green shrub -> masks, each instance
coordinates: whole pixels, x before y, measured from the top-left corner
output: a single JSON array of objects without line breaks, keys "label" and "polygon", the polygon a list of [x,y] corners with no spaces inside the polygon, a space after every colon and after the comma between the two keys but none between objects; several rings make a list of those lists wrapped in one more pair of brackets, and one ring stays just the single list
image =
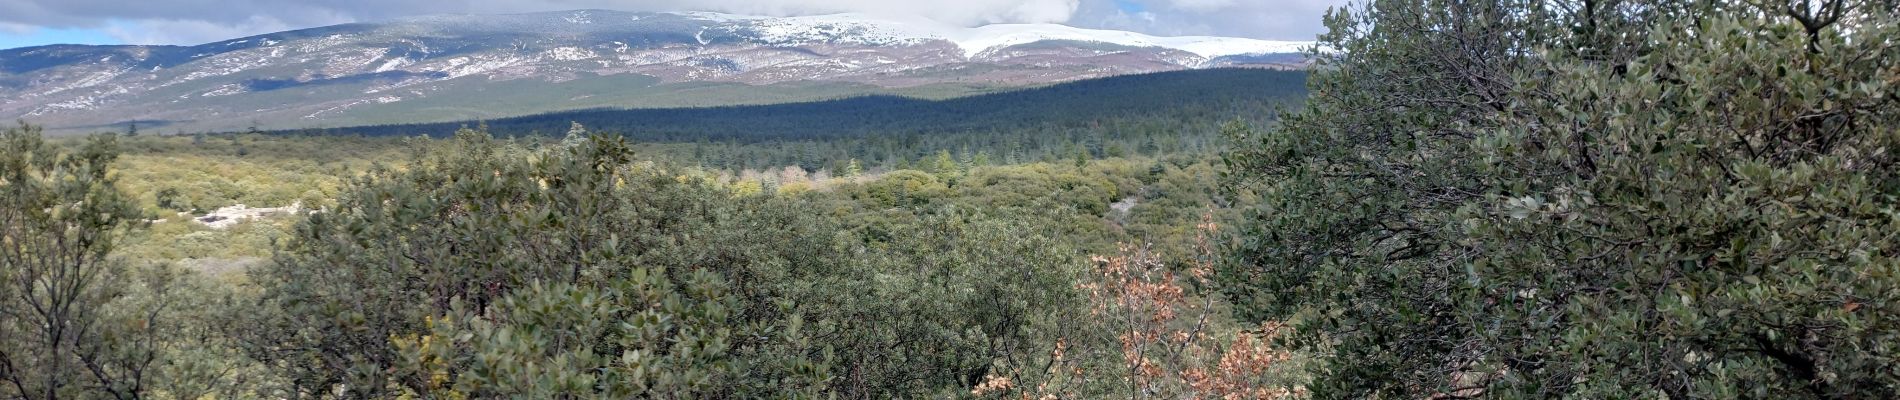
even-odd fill
[{"label": "green shrub", "polygon": [[[719,369],[775,340],[789,318],[777,301],[778,286],[792,280],[790,273],[821,270],[817,263],[831,260],[825,226],[750,198],[737,199],[706,184],[630,167],[624,142],[599,136],[578,145],[535,153],[498,143],[483,133],[468,131],[404,172],[382,171],[361,179],[329,210],[311,215],[290,237],[272,265],[254,271],[252,279],[265,289],[263,301],[278,312],[266,313],[264,334],[254,340],[251,353],[285,370],[301,392],[322,393],[338,390],[357,396],[377,397],[405,391],[426,392],[441,388],[391,373],[406,357],[391,341],[429,331],[425,321],[435,318],[476,330],[481,327],[464,321],[470,315],[503,315],[517,311],[508,308],[538,298],[514,293],[538,285],[584,293],[613,290],[638,277],[663,283],[643,283],[653,295],[612,294],[626,312],[638,312],[669,296],[694,296],[681,290],[723,293],[703,301],[721,305],[711,322],[663,332],[666,342],[729,338]],[[747,375],[704,371],[712,380],[691,387],[737,395],[760,387],[747,382],[782,381],[781,375],[815,371],[768,371],[755,362]],[[584,344],[598,354],[624,361],[650,344],[607,341]],[[512,394],[538,393],[548,387],[486,386],[482,390],[520,390]],[[476,379],[493,370],[451,364],[452,369]],[[653,309],[663,320],[682,320],[687,310]],[[526,356],[505,361],[527,365],[536,361]],[[637,379],[628,387],[646,387],[654,383]],[[568,347],[541,351],[553,358]],[[550,329],[533,324],[519,329]],[[491,350],[483,346],[465,356]]]},{"label": "green shrub", "polygon": [[171,320],[158,318],[165,308],[162,301],[127,301],[142,286],[147,298],[161,296],[169,287],[169,270],[139,268],[112,254],[127,231],[143,223],[142,211],[116,187],[110,168],[118,155],[117,142],[111,134],[92,136],[76,149],[63,149],[45,143],[37,126],[20,125],[0,131],[0,397],[38,399],[101,397],[135,398],[147,394],[153,382],[158,340]]},{"label": "green shrub", "polygon": [[1556,3],[1507,1],[1390,0],[1331,13],[1306,109],[1265,134],[1236,134],[1239,149],[1228,157],[1236,187],[1256,194],[1224,289],[1250,320],[1296,319],[1303,346],[1326,354],[1313,393],[1328,398],[1456,396],[1622,398],[1891,398],[1900,395],[1899,346],[1900,222],[1899,97],[1900,21],[1891,2],[1846,0],[1764,4],[1725,1]]}]

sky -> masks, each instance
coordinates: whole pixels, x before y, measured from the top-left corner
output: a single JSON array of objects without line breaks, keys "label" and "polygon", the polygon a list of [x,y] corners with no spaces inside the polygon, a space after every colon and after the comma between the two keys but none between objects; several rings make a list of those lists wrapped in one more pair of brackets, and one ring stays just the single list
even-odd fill
[{"label": "sky", "polygon": [[487,14],[592,9],[631,11],[707,11],[776,16],[807,15],[847,12],[926,18],[957,25],[974,26],[996,23],[1058,23],[1087,28],[1126,30],[1164,36],[1207,35],[1282,40],[1311,40],[1323,29],[1319,20],[1327,8],[1343,4],[1347,0],[0,0],[0,49],[50,44],[154,44],[193,45],[259,34],[353,22],[370,22],[417,15],[461,13]]}]

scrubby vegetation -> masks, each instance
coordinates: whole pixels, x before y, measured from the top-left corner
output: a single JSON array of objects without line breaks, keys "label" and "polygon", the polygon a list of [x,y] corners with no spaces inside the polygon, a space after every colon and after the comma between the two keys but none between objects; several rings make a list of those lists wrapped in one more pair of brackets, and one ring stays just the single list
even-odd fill
[{"label": "scrubby vegetation", "polygon": [[1325,353],[1310,387],[1318,397],[1677,398],[1893,398],[1900,395],[1900,309],[1900,213],[1900,164],[1893,155],[1900,140],[1900,11],[1892,1],[1832,0],[1784,2],[1677,1],[1465,2],[1377,1],[1331,14],[1315,74],[1308,106],[1269,131],[1245,135],[1229,158],[1234,186],[1260,194],[1247,212],[1236,262],[1217,275],[1247,321],[1295,320],[1299,347]]},{"label": "scrubby vegetation", "polygon": [[[113,302],[148,310],[163,340],[142,346],[153,383],[137,390],[145,397],[348,397],[352,398],[745,397],[1190,396],[1219,393],[1288,395],[1298,390],[1297,358],[1270,346],[1260,332],[1234,324],[1204,278],[1176,277],[1177,271],[1210,269],[1212,231],[1195,230],[1216,194],[1214,161],[1201,152],[1099,159],[1089,156],[997,166],[946,148],[911,170],[848,163],[838,176],[789,164],[757,172],[687,164],[666,150],[678,144],[637,144],[577,127],[564,139],[497,139],[471,129],[449,139],[247,135],[96,137],[94,146],[75,141],[33,142],[40,153],[123,150],[109,177],[140,182],[113,184],[135,230],[117,229],[127,245],[113,251],[126,266],[89,289],[139,287],[138,277],[164,272],[165,291],[114,292]],[[193,221],[213,208],[234,204],[278,205],[302,201],[318,209],[305,215],[257,219],[219,230]],[[51,383],[68,396],[88,396],[111,383],[91,378]]]},{"label": "scrubby vegetation", "polygon": [[[485,126],[387,136],[273,134],[121,135],[46,140],[30,125],[6,129],[0,154],[0,398],[1314,398],[1895,398],[1899,392],[1900,174],[1893,148],[1900,143],[1900,16],[1891,0],[1826,0],[1800,3],[1381,0],[1332,12],[1306,98],[1082,119],[963,121],[989,130],[726,135],[613,133],[567,120],[560,136],[497,134]],[[210,225],[235,205],[305,207],[302,211]]]}]

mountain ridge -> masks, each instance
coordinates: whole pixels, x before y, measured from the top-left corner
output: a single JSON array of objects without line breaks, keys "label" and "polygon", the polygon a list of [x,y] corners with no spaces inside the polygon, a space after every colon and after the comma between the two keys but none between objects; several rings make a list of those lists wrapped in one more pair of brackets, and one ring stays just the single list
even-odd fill
[{"label": "mountain ridge", "polygon": [[[854,94],[924,95],[957,87],[952,95],[1128,74],[1221,67],[1297,68],[1305,59],[1297,53],[1306,43],[1211,37],[1160,37],[1128,32],[1083,29],[1051,24],[1002,24],[970,28],[853,14],[796,17],[764,17],[709,13],[641,13],[585,10],[503,15],[439,15],[301,29],[188,46],[98,46],[56,45],[0,50],[0,118],[24,118],[59,129],[105,126],[130,121],[159,121],[176,129],[290,128],[379,124],[477,117],[497,117],[593,107],[651,107],[720,104],[697,97],[704,85],[724,86],[721,100],[758,103],[735,94],[754,88],[764,99],[816,100]],[[509,93],[490,92],[483,95],[521,98],[516,103],[451,98],[497,84],[513,88]],[[408,114],[410,121],[374,116]],[[546,92],[572,93],[564,100]],[[535,84],[502,84],[524,80]]]}]

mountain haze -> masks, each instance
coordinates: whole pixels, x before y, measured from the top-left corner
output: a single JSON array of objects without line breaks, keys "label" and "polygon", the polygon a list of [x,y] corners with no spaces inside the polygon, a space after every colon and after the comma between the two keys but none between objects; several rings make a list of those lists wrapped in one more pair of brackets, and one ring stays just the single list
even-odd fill
[{"label": "mountain haze", "polygon": [[691,107],[794,102],[879,94],[938,98],[1107,76],[1216,67],[1284,67],[1301,64],[1300,43],[1212,37],[1156,37],[1130,32],[1091,30],[1051,24],[1009,24],[967,28],[850,14],[777,18],[708,13],[635,13],[593,10],[509,15],[450,15],[342,25],[276,33],[194,46],[48,46],[0,50],[0,118],[23,118],[62,131],[118,129],[131,122],[167,130],[291,129],[495,118],[586,108]]}]

